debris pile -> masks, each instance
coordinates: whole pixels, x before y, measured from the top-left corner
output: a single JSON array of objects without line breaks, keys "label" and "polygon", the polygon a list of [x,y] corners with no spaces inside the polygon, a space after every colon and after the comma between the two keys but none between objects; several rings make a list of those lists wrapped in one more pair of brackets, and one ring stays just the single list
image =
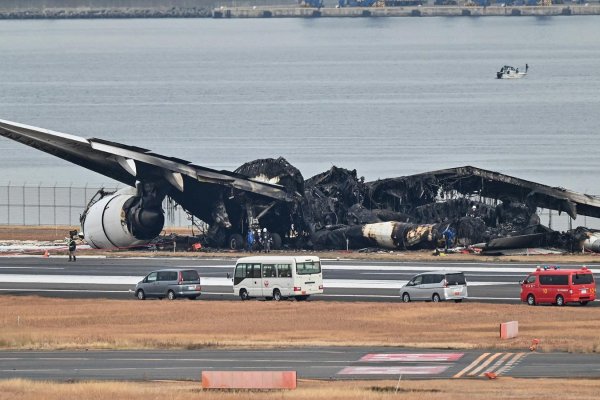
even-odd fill
[{"label": "debris pile", "polygon": [[261,159],[244,164],[234,172],[254,179],[284,186],[290,194],[295,194],[297,200],[290,206],[253,216],[256,224],[269,226],[270,232],[278,232],[286,246],[322,249],[357,249],[367,247],[380,247],[392,249],[413,249],[477,245],[487,251],[498,251],[503,249],[535,247],[557,247],[570,251],[581,251],[584,242],[592,235],[588,229],[580,228],[564,233],[555,232],[540,224],[537,208],[547,208],[566,212],[573,217],[578,209],[591,216],[600,216],[600,199],[543,185],[472,167],[462,167],[414,175],[367,182],[354,171],[336,167],[305,180],[299,170],[280,157],[276,159]]}]

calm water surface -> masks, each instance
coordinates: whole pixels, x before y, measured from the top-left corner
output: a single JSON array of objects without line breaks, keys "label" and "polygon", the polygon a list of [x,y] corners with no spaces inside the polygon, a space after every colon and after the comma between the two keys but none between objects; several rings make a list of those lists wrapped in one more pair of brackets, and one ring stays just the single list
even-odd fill
[{"label": "calm water surface", "polygon": [[[594,16],[542,18],[399,18],[391,19],[135,20],[0,21],[0,118],[88,137],[97,137],[140,146],[218,169],[233,169],[251,159],[284,156],[308,177],[337,165],[356,170],[368,180],[404,175],[453,166],[472,165],[552,185],[590,193],[600,193],[598,127],[600,123],[600,19]],[[109,183],[106,178],[3,138],[0,142],[1,183]],[[495,73],[504,63],[522,68],[529,63],[529,76],[519,81],[496,80]]]}]

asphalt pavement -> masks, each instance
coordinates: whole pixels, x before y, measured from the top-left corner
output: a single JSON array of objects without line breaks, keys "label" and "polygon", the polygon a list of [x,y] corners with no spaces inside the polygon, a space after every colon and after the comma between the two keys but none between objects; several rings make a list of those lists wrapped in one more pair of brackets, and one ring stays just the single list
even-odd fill
[{"label": "asphalt pavement", "polygon": [[[134,299],[130,292],[145,275],[153,270],[167,267],[192,268],[198,271],[202,280],[202,300],[235,300],[230,280],[236,259],[224,258],[205,259],[189,258],[122,258],[78,257],[77,263],[68,262],[66,257],[54,256],[47,258],[39,257],[0,257],[0,294],[27,295],[31,294],[65,298],[95,298]],[[360,260],[322,259],[325,294],[312,296],[311,301],[399,301],[399,288],[417,273],[442,269],[464,271],[468,283],[469,301],[478,301],[502,303],[518,303],[520,290],[518,282],[536,268],[536,264],[518,263],[496,263],[458,262],[442,260],[437,262],[395,262]],[[600,274],[599,265],[588,265],[598,278]],[[563,265],[562,268],[579,268],[579,265]],[[589,306],[599,306],[598,301]]]},{"label": "asphalt pavement", "polygon": [[202,371],[296,371],[299,379],[316,379],[339,380],[362,379],[460,379],[485,378],[485,373],[493,373],[497,376],[528,378],[552,377],[557,378],[600,378],[600,354],[542,353],[531,352],[467,351],[448,351],[383,347],[320,347],[313,348],[256,349],[250,350],[225,350],[71,351],[0,351],[0,379],[21,378],[45,380],[200,380]]}]

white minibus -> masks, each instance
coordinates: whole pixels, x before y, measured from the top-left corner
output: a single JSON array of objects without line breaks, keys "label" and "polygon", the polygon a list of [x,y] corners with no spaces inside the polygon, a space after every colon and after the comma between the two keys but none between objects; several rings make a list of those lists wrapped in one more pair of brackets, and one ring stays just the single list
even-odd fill
[{"label": "white minibus", "polygon": [[310,295],[323,293],[323,283],[320,259],[315,256],[255,256],[238,259],[235,268],[233,282],[233,290],[235,295],[239,295],[242,300],[246,300],[250,298],[262,297],[266,299],[279,301],[283,298],[292,297],[299,301],[307,299]]}]

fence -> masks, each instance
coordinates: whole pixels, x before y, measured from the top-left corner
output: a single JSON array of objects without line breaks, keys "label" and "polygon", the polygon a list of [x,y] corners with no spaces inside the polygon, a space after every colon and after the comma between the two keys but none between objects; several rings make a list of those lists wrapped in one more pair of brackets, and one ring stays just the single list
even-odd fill
[{"label": "fence", "polygon": [[[0,187],[0,225],[79,225],[80,217],[91,198],[96,194],[100,187],[61,186],[57,185],[52,186],[32,185],[14,185],[10,183]],[[165,226],[171,227],[186,226],[190,225],[187,214],[179,207],[173,207],[173,203],[166,200],[162,204],[165,211]],[[104,186],[104,191],[113,191],[122,188],[118,186],[109,187]]]}]

